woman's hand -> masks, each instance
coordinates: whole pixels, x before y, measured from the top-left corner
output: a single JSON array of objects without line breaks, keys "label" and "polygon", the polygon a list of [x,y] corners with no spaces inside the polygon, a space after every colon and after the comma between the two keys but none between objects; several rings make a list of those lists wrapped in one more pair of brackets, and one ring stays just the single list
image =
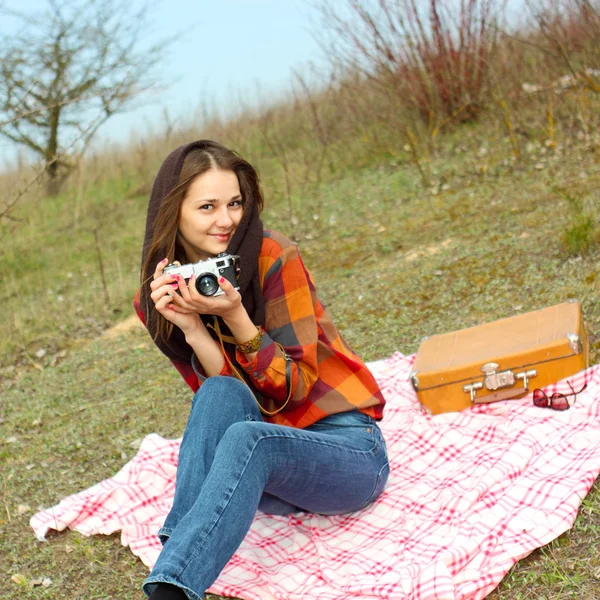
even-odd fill
[{"label": "woman's hand", "polygon": [[[157,264],[150,287],[152,291],[150,295],[155,305],[156,310],[166,319],[181,329],[186,334],[190,333],[203,325],[197,311],[177,306],[176,299],[180,297],[177,291],[181,285],[177,280],[177,278],[163,272],[168,263],[168,259],[165,259]],[[185,281],[180,278],[184,285],[185,287]]]},{"label": "woman's hand", "polygon": [[218,281],[220,287],[224,293],[216,296],[204,296],[199,293],[196,288],[196,279],[195,274],[190,278],[187,285],[184,278],[178,275],[174,277],[178,285],[175,289],[180,293],[175,293],[172,304],[172,310],[184,314],[190,313],[215,315],[221,317],[226,321],[234,315],[239,314],[240,311],[246,311],[243,307],[240,294],[227,279],[220,277]]}]

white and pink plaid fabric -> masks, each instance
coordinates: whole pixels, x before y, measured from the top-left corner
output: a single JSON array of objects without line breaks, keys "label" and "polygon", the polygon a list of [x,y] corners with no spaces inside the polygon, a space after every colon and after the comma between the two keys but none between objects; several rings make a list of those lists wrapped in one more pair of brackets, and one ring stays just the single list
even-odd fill
[{"label": "white and pink plaid fabric", "polygon": [[[569,379],[577,390],[587,381],[588,386],[570,410],[562,412],[534,407],[529,397],[431,417],[423,414],[407,378],[414,358],[395,353],[391,358],[369,364],[387,399],[386,416],[381,425],[388,443],[391,473],[386,490],[375,504],[355,514],[329,517],[301,513],[284,518],[258,514],[247,537],[210,591],[219,594],[253,600],[343,600],[352,599],[429,600],[482,599],[495,587],[514,563],[571,527],[580,504],[600,472],[600,364]],[[49,529],[71,528],[86,535],[122,532],[122,542],[150,568],[161,550],[156,536],[172,501],[179,443],[153,434],[145,438],[138,453],[119,473],[85,491],[66,498],[56,506],[34,515],[30,523],[41,541]],[[563,381],[548,391],[571,391]]]}]

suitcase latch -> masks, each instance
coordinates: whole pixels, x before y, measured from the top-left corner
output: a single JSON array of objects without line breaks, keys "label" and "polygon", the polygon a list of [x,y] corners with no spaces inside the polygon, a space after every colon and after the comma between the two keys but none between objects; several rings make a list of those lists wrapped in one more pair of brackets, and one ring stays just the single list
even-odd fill
[{"label": "suitcase latch", "polygon": [[[496,401],[513,397],[519,397],[525,395],[528,391],[528,387],[529,379],[537,376],[537,371],[533,369],[520,372],[515,375],[511,370],[497,372],[499,365],[496,363],[487,363],[481,367],[481,371],[485,374],[484,381],[463,385],[463,391],[470,394],[471,402],[475,403]],[[509,388],[514,386],[517,381],[523,381],[523,390],[499,392],[484,397],[480,399],[476,398],[477,391],[484,387],[488,390],[494,392],[501,388]]]},{"label": "suitcase latch", "polygon": [[513,372],[509,370],[498,372],[499,364],[491,362],[486,364],[481,367],[481,371],[485,374],[484,383],[486,389],[492,391],[502,388],[514,386],[516,380]]}]

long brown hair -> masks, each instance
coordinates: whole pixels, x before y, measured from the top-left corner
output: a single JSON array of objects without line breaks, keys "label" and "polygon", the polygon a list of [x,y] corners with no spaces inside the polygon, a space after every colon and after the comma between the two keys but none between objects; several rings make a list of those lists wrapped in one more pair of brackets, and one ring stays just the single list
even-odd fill
[{"label": "long brown hair", "polygon": [[174,326],[157,312],[150,298],[150,286],[157,263],[167,257],[170,264],[176,260],[183,264],[189,261],[178,239],[178,224],[182,204],[194,180],[211,169],[235,172],[238,180],[243,201],[244,211],[251,207],[260,212],[264,204],[258,173],[252,166],[235,152],[213,141],[203,140],[190,145],[191,149],[185,154],[178,176],[172,181],[173,187],[169,189],[169,182],[165,183],[166,176],[163,172],[168,161],[177,151],[172,153],[159,172],[152,193],[148,211],[141,275],[142,309],[146,317],[146,324],[155,341],[159,340],[166,344],[173,333]]}]

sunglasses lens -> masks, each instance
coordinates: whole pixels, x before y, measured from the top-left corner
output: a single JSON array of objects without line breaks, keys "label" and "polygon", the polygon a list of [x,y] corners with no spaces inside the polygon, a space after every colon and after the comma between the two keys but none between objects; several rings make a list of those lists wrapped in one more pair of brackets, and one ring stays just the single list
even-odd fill
[{"label": "sunglasses lens", "polygon": [[533,393],[533,402],[535,406],[540,407],[548,407],[548,399],[544,391],[540,389],[535,389]]},{"label": "sunglasses lens", "polygon": [[556,393],[551,396],[550,406],[555,410],[562,411],[568,409],[570,405],[569,404],[567,398],[562,394]]}]

